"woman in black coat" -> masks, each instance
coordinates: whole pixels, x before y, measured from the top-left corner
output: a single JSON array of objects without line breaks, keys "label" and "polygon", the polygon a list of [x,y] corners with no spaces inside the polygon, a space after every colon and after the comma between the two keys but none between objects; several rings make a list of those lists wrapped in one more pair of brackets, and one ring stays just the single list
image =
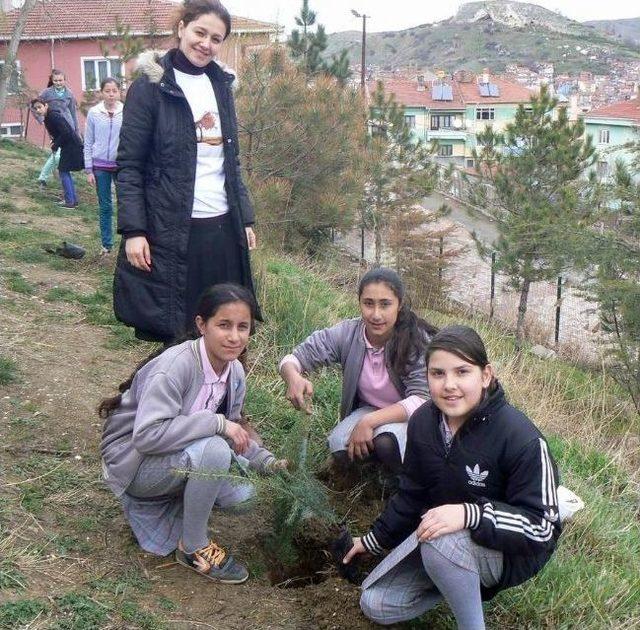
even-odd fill
[{"label": "woman in black coat", "polygon": [[60,149],[59,174],[64,195],[64,200],[61,205],[68,208],[74,208],[79,205],[71,172],[84,169],[83,141],[70,125],[64,115],[58,111],[50,108],[48,103],[39,98],[31,100],[31,106],[36,115],[43,117],[45,127],[51,138],[51,149],[54,154]]},{"label": "woman in black coat", "polygon": [[125,104],[117,161],[118,231],[124,237],[119,253],[114,284],[114,310],[118,319],[135,328],[138,338],[168,342],[194,328],[194,309],[200,294],[209,286],[223,282],[235,282],[253,290],[248,251],[255,247],[254,212],[240,174],[236,117],[231,85],[235,77],[226,71],[214,60],[231,27],[230,15],[217,0],[184,0],[176,26],[179,46],[163,55],[152,51],[141,55],[138,64],[139,77],[130,86]]}]

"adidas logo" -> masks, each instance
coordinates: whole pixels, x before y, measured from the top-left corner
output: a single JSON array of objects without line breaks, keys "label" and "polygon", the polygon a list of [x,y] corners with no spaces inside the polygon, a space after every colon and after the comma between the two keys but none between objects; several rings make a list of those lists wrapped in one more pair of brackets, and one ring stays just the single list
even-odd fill
[{"label": "adidas logo", "polygon": [[487,477],[490,471],[480,471],[480,467],[477,463],[472,470],[469,466],[465,466],[467,473],[469,477],[468,484],[475,486],[482,487],[486,487],[484,481]]},{"label": "adidas logo", "polygon": [[544,518],[549,521],[553,523],[555,523],[559,518],[559,513],[555,510],[553,508],[549,508],[549,510],[544,512]]}]

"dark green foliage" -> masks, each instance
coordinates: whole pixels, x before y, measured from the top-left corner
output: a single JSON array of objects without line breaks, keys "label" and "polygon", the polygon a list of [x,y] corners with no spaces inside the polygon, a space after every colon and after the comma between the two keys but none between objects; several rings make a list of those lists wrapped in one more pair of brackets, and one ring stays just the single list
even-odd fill
[{"label": "dark green foliage", "polygon": [[[640,173],[640,142],[631,147],[635,158],[630,167],[621,161],[616,162],[613,180],[603,187],[592,180],[592,196],[601,194],[609,199],[598,216],[598,225],[592,235],[590,249],[593,253],[591,262],[595,264],[595,276],[590,293],[598,301],[601,324],[606,335],[606,351],[613,364],[612,376],[629,392],[636,409],[640,414],[640,185],[637,178]],[[615,209],[610,211],[607,206],[613,205]]]},{"label": "dark green foliage", "polygon": [[301,30],[293,29],[287,43],[291,56],[303,72],[309,78],[319,74],[327,74],[336,78],[340,84],[344,84],[351,74],[349,67],[348,52],[345,48],[331,58],[331,62],[327,63],[322,56],[328,44],[327,36],[323,25],[318,24],[316,30],[311,30],[316,24],[317,13],[310,9],[308,0],[304,0],[299,15],[295,19],[297,25]]},{"label": "dark green foliage", "polygon": [[489,199],[486,207],[496,222],[500,237],[496,244],[498,269],[508,275],[514,287],[520,291],[516,337],[517,350],[521,349],[524,337],[524,324],[530,287],[533,282],[554,280],[561,272],[576,264],[583,254],[585,233],[589,218],[580,202],[580,176],[594,161],[594,149],[589,138],[583,140],[584,128],[582,121],[573,123],[568,120],[566,108],[557,108],[557,102],[544,87],[538,96],[533,96],[527,109],[520,104],[514,122],[508,124],[503,134],[495,132],[490,125],[477,136],[479,151],[474,151],[478,171],[484,181],[493,184],[493,198]]},{"label": "dark green foliage", "polygon": [[45,603],[39,600],[31,599],[25,599],[7,603],[0,605],[0,628],[7,629],[24,627],[39,615],[46,611],[48,607]]},{"label": "dark green foliage", "polygon": [[250,56],[243,70],[244,81],[238,92],[238,117],[242,121],[243,163],[247,173],[247,183],[255,200],[261,232],[258,236],[276,247],[291,250],[316,252],[325,246],[334,229],[349,229],[363,189],[362,149],[365,141],[365,113],[360,95],[354,91],[342,89],[333,79],[318,75],[311,83],[302,70],[286,58],[283,49],[276,47]]},{"label": "dark green foliage", "polygon": [[15,362],[11,359],[7,357],[0,355],[0,386],[9,384],[17,380],[17,367]]},{"label": "dark green foliage", "polygon": [[[376,264],[381,262],[383,237],[387,236],[390,228],[402,228],[407,221],[412,227],[408,229],[401,229],[395,240],[400,244],[414,228],[422,228],[427,221],[426,215],[421,212],[416,216],[415,206],[434,189],[437,171],[430,160],[433,150],[414,138],[404,116],[404,108],[395,100],[394,96],[385,94],[383,84],[379,81],[370,106],[369,119],[370,132],[366,153],[367,183],[361,205],[361,220],[363,225],[374,232]],[[407,252],[401,252],[402,247],[396,247],[394,252],[396,256]]]}]

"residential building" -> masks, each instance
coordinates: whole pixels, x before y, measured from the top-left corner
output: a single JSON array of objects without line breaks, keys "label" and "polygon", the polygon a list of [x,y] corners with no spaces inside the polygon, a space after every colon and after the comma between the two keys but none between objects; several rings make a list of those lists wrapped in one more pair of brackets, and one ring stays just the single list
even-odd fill
[{"label": "residential building", "polygon": [[404,107],[405,116],[412,126],[415,137],[429,143],[436,142],[438,146],[437,161],[445,164],[452,163],[469,168],[473,167],[473,150],[477,147],[476,135],[490,125],[497,131],[502,131],[507,123],[514,120],[518,106],[529,102],[532,92],[528,89],[511,81],[492,75],[487,70],[478,75],[465,71],[459,71],[451,77],[444,77],[425,81],[420,75],[416,80],[406,79],[389,79],[384,81],[385,90],[395,95],[396,100]]},{"label": "residential building", "polygon": [[[100,81],[107,76],[118,76],[126,82],[131,77],[135,64],[135,58],[125,64],[121,60],[124,47],[122,33],[127,29],[130,36],[143,39],[146,47],[167,49],[174,45],[171,24],[177,3],[167,0],[119,0],[113,3],[102,0],[49,0],[37,3],[29,16],[17,54],[18,73],[12,79],[10,99],[1,124],[2,136],[16,137],[25,136],[31,141],[41,146],[47,145],[48,140],[43,126],[35,122],[26,105],[29,96],[36,95],[46,87],[49,75],[53,67],[65,71],[68,84],[79,102],[90,104],[95,100]],[[242,60],[249,51],[267,45],[277,37],[279,26],[233,15],[231,36],[224,42],[220,59],[233,68],[239,68]],[[19,0],[7,0],[2,6],[6,12],[0,16],[0,64],[5,52],[20,9],[10,7],[20,5]]]},{"label": "residential building", "polygon": [[636,98],[607,105],[592,111],[584,115],[585,134],[591,136],[598,155],[596,170],[601,180],[605,181],[612,175],[617,159],[629,164],[632,160],[633,156],[628,144],[640,142],[640,99]]}]

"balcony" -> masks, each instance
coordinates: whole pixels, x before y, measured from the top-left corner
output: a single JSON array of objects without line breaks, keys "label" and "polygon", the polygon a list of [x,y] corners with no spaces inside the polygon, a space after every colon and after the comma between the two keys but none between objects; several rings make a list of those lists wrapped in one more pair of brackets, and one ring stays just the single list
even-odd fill
[{"label": "balcony", "polygon": [[465,124],[457,128],[451,127],[440,127],[437,129],[427,129],[427,140],[466,140],[467,136],[467,130]]}]

